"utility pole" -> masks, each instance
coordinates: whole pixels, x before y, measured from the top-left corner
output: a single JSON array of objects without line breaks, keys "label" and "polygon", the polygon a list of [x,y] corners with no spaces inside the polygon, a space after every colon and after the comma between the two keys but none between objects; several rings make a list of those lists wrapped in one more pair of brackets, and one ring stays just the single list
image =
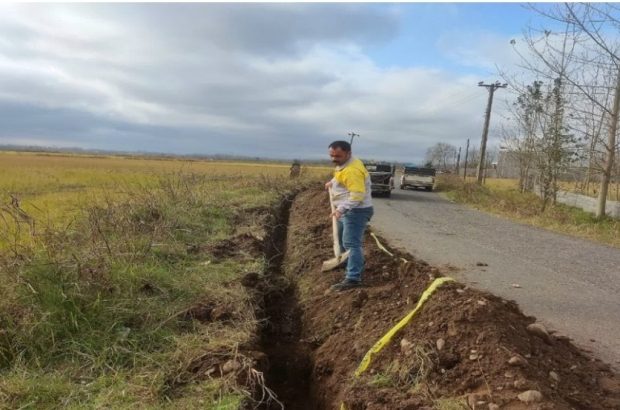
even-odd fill
[{"label": "utility pole", "polygon": [[483,168],[485,164],[485,156],[487,139],[492,105],[494,92],[499,88],[504,88],[508,87],[506,83],[502,84],[498,81],[492,84],[484,84],[482,81],[478,83],[478,86],[485,87],[488,89],[489,94],[485,118],[480,150],[480,157],[478,165],[477,174],[477,184],[480,185],[482,184],[483,176]]},{"label": "utility pole", "polygon": [[459,148],[456,161],[456,167],[455,172],[458,177],[459,172],[460,164],[461,147],[459,145]]},{"label": "utility pole", "polygon": [[358,137],[361,135],[354,133],[356,132],[350,132],[347,134],[351,137],[350,140],[350,145],[354,144],[353,143],[353,138],[357,136]]},{"label": "utility pole", "polygon": [[467,169],[468,150],[469,148],[469,137],[467,140],[465,157],[464,166],[464,180],[466,183]]}]

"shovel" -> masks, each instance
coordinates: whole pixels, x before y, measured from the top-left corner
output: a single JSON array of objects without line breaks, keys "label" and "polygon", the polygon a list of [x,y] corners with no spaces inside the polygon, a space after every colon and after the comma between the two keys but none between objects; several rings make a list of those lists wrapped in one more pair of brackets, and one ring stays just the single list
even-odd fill
[{"label": "shovel", "polygon": [[[338,238],[339,234],[338,229],[337,219],[334,215],[332,218],[332,226],[333,246],[335,257],[331,259],[324,261],[322,265],[321,271],[323,272],[331,270],[336,268],[340,266],[345,262],[346,262],[349,254],[349,250],[343,253],[342,254]],[[329,191],[330,207],[332,214],[335,210],[335,207],[333,203],[332,195],[332,191],[330,187]]]}]

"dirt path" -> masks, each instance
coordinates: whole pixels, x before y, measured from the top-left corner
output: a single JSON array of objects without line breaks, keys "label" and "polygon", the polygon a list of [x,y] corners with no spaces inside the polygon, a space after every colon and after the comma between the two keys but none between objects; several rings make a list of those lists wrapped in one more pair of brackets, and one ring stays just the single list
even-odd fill
[{"label": "dirt path", "polygon": [[586,241],[515,223],[452,203],[433,193],[418,191],[403,191],[396,189],[390,199],[375,198],[376,211],[371,227],[396,246],[433,265],[449,265],[456,268],[452,276],[507,299],[516,300],[525,313],[535,316],[549,327],[574,339],[575,343],[585,349],[591,351],[616,368],[620,368],[620,277],[620,250]]}]

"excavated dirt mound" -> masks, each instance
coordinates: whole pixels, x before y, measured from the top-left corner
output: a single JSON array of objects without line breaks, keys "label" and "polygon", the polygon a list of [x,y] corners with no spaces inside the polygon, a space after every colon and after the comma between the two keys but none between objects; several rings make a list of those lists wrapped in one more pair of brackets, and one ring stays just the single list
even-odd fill
[{"label": "excavated dirt mound", "polygon": [[358,378],[354,377],[354,371],[370,347],[402,318],[414,308],[422,293],[436,277],[444,276],[442,272],[409,255],[390,249],[394,257],[380,250],[371,236],[367,235],[365,243],[366,269],[363,288],[338,293],[329,291],[329,286],[343,278],[343,269],[327,273],[320,272],[321,262],[331,257],[331,232],[327,194],[318,187],[299,194],[291,206],[285,256],[282,265],[287,285],[276,295],[271,295],[271,322],[276,326],[268,331],[262,345],[270,347],[268,354],[273,365],[267,379],[288,409],[337,409],[343,404],[348,409],[613,409],[620,409],[620,380],[607,365],[589,357],[571,344],[569,339],[527,328],[536,320],[523,314],[515,303],[455,282],[446,283],[435,292],[408,325],[394,337],[390,344],[374,358],[369,368]]}]

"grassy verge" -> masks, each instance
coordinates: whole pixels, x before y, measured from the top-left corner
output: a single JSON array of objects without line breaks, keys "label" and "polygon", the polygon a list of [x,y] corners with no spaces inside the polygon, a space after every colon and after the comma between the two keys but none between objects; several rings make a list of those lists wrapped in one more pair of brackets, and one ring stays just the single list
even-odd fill
[{"label": "grassy verge", "polygon": [[473,182],[464,183],[462,179],[449,175],[444,175],[438,179],[437,188],[445,192],[448,197],[456,202],[468,204],[478,209],[503,216],[511,219],[547,229],[607,244],[616,247],[620,247],[620,221],[612,218],[596,219],[594,215],[579,209],[560,204],[548,207],[545,212],[541,212],[542,207],[540,198],[531,193],[520,193],[515,184],[511,184],[501,180],[497,182],[488,179],[486,186],[479,186]]},{"label": "grassy verge", "polygon": [[[233,409],[249,398],[252,383],[260,383],[260,375],[253,372],[254,360],[242,351],[256,336],[257,323],[251,299],[238,280],[248,272],[261,272],[265,266],[263,255],[244,252],[225,253],[235,247],[235,237],[253,238],[259,241],[265,237],[264,224],[270,209],[282,194],[293,186],[287,179],[279,176],[176,172],[165,176],[150,176],[150,184],[127,185],[120,196],[103,189],[90,201],[84,199],[62,218],[36,218],[36,230],[28,230],[22,222],[11,218],[17,212],[7,204],[2,214],[0,261],[0,408],[196,408]],[[41,217],[49,213],[39,207]]]}]

